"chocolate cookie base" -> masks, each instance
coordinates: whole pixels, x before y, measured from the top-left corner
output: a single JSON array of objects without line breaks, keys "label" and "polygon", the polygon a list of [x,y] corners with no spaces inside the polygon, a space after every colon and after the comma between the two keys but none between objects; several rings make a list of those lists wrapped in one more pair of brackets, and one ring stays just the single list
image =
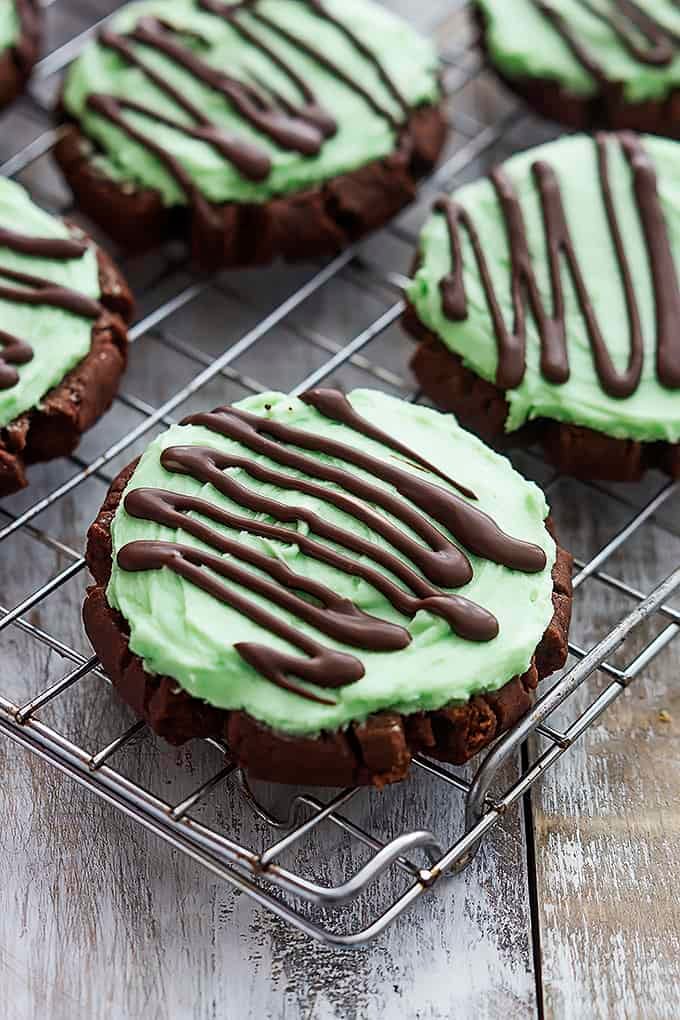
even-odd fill
[{"label": "chocolate cookie base", "polygon": [[447,129],[443,114],[437,107],[427,106],[414,110],[400,137],[395,151],[385,158],[332,179],[316,188],[272,199],[262,204],[227,203],[211,207],[222,230],[208,230],[188,207],[164,207],[159,192],[149,189],[133,190],[104,176],[92,162],[93,144],[73,121],[68,123],[54,153],[80,207],[122,247],[136,251],[148,250],[174,238],[189,239],[194,260],[206,268],[240,267],[271,263],[278,256],[290,261],[335,254],[360,237],[387,222],[415,197],[417,179],[432,169],[442,149]]},{"label": "chocolate cookie base", "polygon": [[98,517],[89,530],[86,557],[96,584],[89,588],[82,612],[87,634],[121,698],[160,735],[176,746],[194,737],[224,736],[236,761],[253,777],[278,782],[331,786],[370,785],[380,786],[406,778],[413,754],[418,753],[456,764],[463,764],[529,711],[538,681],[563,666],[567,655],[567,640],[571,611],[571,556],[560,548],[552,571],[554,616],[537,648],[527,673],[512,679],[497,691],[474,697],[466,704],[404,716],[392,711],[379,712],[360,723],[313,738],[295,737],[272,730],[243,711],[219,710],[185,693],[172,678],[153,676],[145,671],[141,659],[129,650],[129,630],[125,619],[107,604],[105,592],[110,577],[112,560],[111,524],[124,489],[135,468],[135,462],[122,471],[112,484]]},{"label": "chocolate cookie base", "polygon": [[132,319],[134,304],[130,290],[114,264],[102,250],[97,247],[102,314],[92,327],[92,341],[89,353],[41,401],[39,405],[23,413],[0,430],[0,497],[9,495],[27,486],[26,467],[33,463],[55,459],[70,454],[78,444],[80,437],[109,407],[117,390],[127,359],[127,324]]},{"label": "chocolate cookie base", "polygon": [[23,89],[40,54],[41,42],[42,11],[36,0],[25,0],[28,17],[18,41],[13,45],[0,53],[0,109],[12,102]]},{"label": "chocolate cookie base", "polygon": [[402,320],[405,329],[420,342],[411,361],[411,367],[423,392],[440,410],[453,412],[461,424],[498,450],[541,443],[547,460],[561,472],[585,480],[636,482],[650,469],[659,469],[674,478],[680,478],[680,445],[663,442],[646,442],[614,438],[589,428],[548,419],[538,419],[511,433],[504,431],[509,409],[504,390],[482,379],[464,365],[460,356],[449,350],[439,338],[420,322],[413,308],[409,306]]},{"label": "chocolate cookie base", "polygon": [[576,95],[555,79],[523,76],[512,76],[503,71],[493,59],[486,43],[487,24],[484,13],[476,9],[475,16],[480,32],[480,45],[487,60],[506,87],[517,94],[537,113],[574,129],[588,132],[598,129],[617,131],[628,130],[680,139],[680,89],[673,89],[666,98],[635,103],[626,100],[622,83],[611,82],[604,86],[598,82],[598,91],[589,96]]}]

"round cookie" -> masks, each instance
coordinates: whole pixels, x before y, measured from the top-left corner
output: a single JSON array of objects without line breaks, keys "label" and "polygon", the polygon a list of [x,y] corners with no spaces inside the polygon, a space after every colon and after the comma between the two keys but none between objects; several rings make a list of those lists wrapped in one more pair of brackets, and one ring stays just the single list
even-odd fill
[{"label": "round cookie", "polygon": [[464,762],[527,711],[538,679],[564,664],[571,603],[571,560],[550,537],[544,494],[514,471],[510,463],[460,428],[453,418],[367,389],[348,395],[320,388],[295,399],[272,392],[189,418],[157,438],[115,481],[88,537],[87,560],[95,579],[84,605],[84,623],[96,652],[122,697],[159,733],[173,743],[214,733],[225,736],[236,759],[253,775],[275,781],[333,785],[392,782],[404,777],[417,750],[453,762]]},{"label": "round cookie", "polygon": [[680,8],[674,0],[512,0],[474,0],[482,31],[482,43],[492,63],[506,83],[542,114],[583,130],[591,128],[630,129],[680,138]]},{"label": "round cookie", "polygon": [[680,477],[680,293],[677,261],[680,254],[680,145],[662,138],[624,134],[570,137],[515,156],[484,179],[440,200],[422,232],[415,276],[408,290],[407,327],[422,341],[412,365],[426,394],[487,440],[542,441],[547,454],[560,470],[586,478],[633,480],[651,466]]},{"label": "round cookie", "polygon": [[41,39],[42,21],[42,10],[38,0],[6,0],[0,7],[0,109],[10,103],[22,90],[39,55]]},{"label": "round cookie", "polygon": [[171,237],[189,238],[195,258],[206,266],[261,264],[280,256],[293,260],[337,251],[355,238],[385,222],[414,197],[416,177],[433,167],[444,141],[445,125],[440,110],[439,65],[433,46],[399,19],[369,0],[149,0],[124,6],[71,67],[61,97],[68,128],[54,152],[83,209],[124,246],[144,249]]},{"label": "round cookie", "polygon": [[133,312],[132,297],[122,277],[106,255],[76,227],[62,223],[36,206],[21,186],[0,177],[0,497],[27,486],[26,466],[32,462],[48,460],[73,452],[81,435],[110,406],[125,365],[127,344],[126,325]]}]

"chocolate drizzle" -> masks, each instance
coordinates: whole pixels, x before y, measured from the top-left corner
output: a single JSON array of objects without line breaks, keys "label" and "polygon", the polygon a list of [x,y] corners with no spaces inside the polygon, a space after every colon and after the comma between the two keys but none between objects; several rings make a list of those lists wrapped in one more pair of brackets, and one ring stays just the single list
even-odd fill
[{"label": "chocolate drizzle", "polygon": [[[259,457],[218,451],[208,446],[169,447],[161,454],[162,467],[214,487],[230,501],[257,516],[240,515],[203,498],[160,489],[133,489],[124,500],[128,514],[193,536],[216,553],[168,542],[132,542],[119,551],[118,564],[124,570],[148,570],[168,567],[306,653],[303,659],[260,645],[239,643],[234,646],[241,656],[271,681],[317,701],[316,695],[291,683],[288,673],[321,687],[341,686],[363,677],[362,662],[348,654],[330,662],[337,653],[309,640],[299,630],[268,613],[212,576],[212,572],[264,597],[343,644],[376,652],[402,649],[412,641],[408,629],[368,615],[326,587],[292,571],[287,565],[212,527],[206,521],[246,534],[297,546],[302,554],[364,581],[383,594],[397,611],[409,618],[424,610],[444,619],[455,633],[470,641],[491,641],[498,633],[497,619],[485,609],[440,587],[460,587],[473,575],[467,556],[428,519],[433,518],[477,554],[527,572],[543,571],[547,557],[540,547],[505,536],[492,519],[454,493],[389,462],[329,438],[235,408],[223,408],[189,417],[182,424],[205,427],[240,444]],[[302,398],[321,414],[394,450],[413,464],[427,467],[427,461],[359,416],[343,395],[331,390],[313,390]],[[300,492],[332,505],[384,538],[398,554],[331,521],[308,508],[275,500],[240,482],[233,468],[256,480],[284,490]],[[344,467],[349,464],[390,486],[386,488]],[[287,474],[259,461],[260,455],[297,473]],[[300,449],[322,453],[324,461],[305,455]],[[257,569],[257,574],[236,564],[240,560]],[[440,477],[453,487],[458,484],[440,472]],[[304,532],[284,526],[304,524]]]},{"label": "chocolate drizzle", "polygon": [[35,60],[41,26],[37,0],[15,0],[15,4],[20,27],[19,36],[13,47],[16,61],[23,71],[27,72]]},{"label": "chocolate drizzle", "polygon": [[[611,10],[603,10],[590,0],[577,0],[583,8],[608,26],[617,37],[628,54],[640,63],[656,67],[668,67],[675,58],[680,40],[680,35],[661,22],[634,0],[611,0]],[[571,27],[567,18],[559,12],[554,3],[543,0],[533,0],[534,5],[551,23],[584,68],[599,84],[608,87],[614,84],[610,79],[604,67],[580,40],[577,31]]]},{"label": "chocolate drizzle", "polygon": [[[140,541],[127,544],[118,554],[119,567],[129,571],[144,571],[167,567],[267,630],[301,649],[310,658],[300,658],[252,643],[240,643],[235,646],[241,656],[276,684],[326,704],[334,704],[290,683],[286,676],[289,672],[319,686],[319,675],[325,679],[322,686],[333,687],[355,682],[364,675],[363,665],[354,657],[325,647],[211,576],[204,568],[208,567],[212,572],[233,580],[235,576],[253,590],[257,589],[258,575],[235,568],[224,558],[192,547],[170,542]],[[332,630],[334,622],[345,632],[340,622],[341,611],[327,605],[324,612],[315,610],[319,617],[325,617],[327,630]],[[309,604],[274,585],[267,585],[274,591],[286,595],[305,606]]]},{"label": "chocolate drizzle", "polygon": [[33,351],[29,344],[0,329],[0,390],[8,389],[14,386],[19,380],[19,374],[14,366],[27,363],[33,359]]},{"label": "chocolate drizzle", "polygon": [[[625,297],[629,325],[630,353],[626,370],[620,373],[613,363],[599,325],[567,221],[556,171],[547,163],[539,160],[531,166],[541,203],[551,281],[552,310],[546,310],[534,270],[521,205],[510,177],[499,167],[491,176],[506,224],[511,266],[511,293],[514,316],[512,328],[507,327],[479,234],[469,212],[453,200],[439,199],[434,208],[446,216],[452,252],[452,269],[440,282],[444,314],[455,322],[467,319],[468,309],[460,233],[461,227],[467,231],[479,271],[498,346],[497,385],[506,390],[520,386],[526,372],[526,306],[528,302],[541,342],[541,373],[551,383],[560,385],[569,379],[569,360],[566,331],[566,311],[562,278],[562,262],[568,268],[591,345],[595,370],[605,393],[620,400],[632,395],[640,384],[645,348],[635,287],[612,194],[609,170],[608,137],[600,134],[596,138],[600,186]],[[660,202],[655,169],[641,141],[630,133],[616,136],[632,171],[633,189],[649,257],[656,303],[657,369],[660,384],[670,388],[680,387],[680,341],[676,327],[680,317],[680,291],[668,230]]]},{"label": "chocolate drizzle", "polygon": [[300,398],[303,402],[313,407],[326,417],[338,422],[391,449],[413,464],[417,464],[454,487],[463,495],[469,499],[476,500],[476,496],[472,491],[455,480],[425,458],[369,422],[357,413],[345,395],[337,390],[317,388],[306,391]]},{"label": "chocolate drizzle", "polygon": [[[467,582],[471,576],[471,569],[466,557],[432,526],[427,518],[431,517],[447,528],[474,554],[513,569],[539,573],[545,567],[545,554],[540,547],[514,539],[502,532],[491,518],[455,494],[369,454],[347,445],[277,421],[257,416],[238,408],[226,407],[211,413],[199,413],[184,420],[183,424],[202,425],[245,446],[253,452],[267,456],[276,462],[338,487],[391,513],[418,534],[440,554],[437,558],[444,569],[453,570],[442,583],[454,586]],[[360,476],[291,450],[290,445],[317,452],[352,465],[394,487],[403,499],[396,497],[389,491]],[[338,495],[334,493],[326,499],[333,501]]]},{"label": "chocolate drizzle", "polygon": [[72,238],[43,238],[22,234],[0,226],[0,248],[6,248],[20,254],[25,254],[32,257],[55,260],[70,260],[82,257],[87,249],[87,244]]},{"label": "chocolate drizzle", "polygon": [[[0,300],[21,304],[59,308],[78,316],[93,319],[98,318],[102,310],[99,303],[78,292],[45,279],[6,267],[0,263]],[[0,227],[0,246],[15,252],[37,258],[64,261],[83,257],[88,245],[71,238],[43,238],[25,235]],[[11,388],[19,382],[19,374],[14,366],[29,363],[33,357],[33,349],[27,341],[0,330],[0,390]],[[12,281],[20,286],[9,286],[3,281]]]},{"label": "chocolate drizzle", "polygon": [[20,287],[8,287],[0,283],[0,299],[11,301],[15,303],[37,306],[47,306],[64,310],[78,316],[95,319],[102,313],[99,303],[83,294],[45,279],[4,267],[0,265],[0,280],[8,279],[20,284]]},{"label": "chocolate drizzle", "polygon": [[[271,162],[265,151],[244,139],[237,138],[214,125],[207,116],[178,89],[171,84],[140,57],[127,38],[105,29],[100,32],[99,40],[102,45],[116,52],[130,64],[136,67],[161,91],[174,101],[195,122],[193,127],[155,112],[149,107],[139,103],[118,101],[118,109],[128,109],[146,116],[187,135],[207,142],[230,161],[248,178],[255,181],[266,179],[271,169]],[[155,39],[162,28],[161,23],[149,18],[143,18],[130,37],[142,42]]]},{"label": "chocolate drizzle", "polygon": [[[255,26],[277,35],[318,64],[366,101],[370,108],[397,130],[400,120],[373,96],[372,92],[319,49],[293,35],[287,28],[257,9],[257,0],[228,4],[215,0],[197,0],[199,8],[226,21],[241,38],[265,55],[272,64],[285,75],[301,99],[295,102],[250,73],[253,84],[240,80],[211,65],[181,39],[192,35],[208,46],[210,42],[158,18],[144,15],[126,36],[104,28],[99,35],[99,42],[138,70],[189,118],[190,123],[160,113],[142,102],[94,92],[88,96],[87,106],[153,154],[171,175],[205,227],[220,229],[216,214],[178,158],[154,138],[152,131],[131,123],[125,113],[133,113],[211,145],[247,179],[256,183],[268,179],[273,164],[265,146],[224,130],[144,58],[144,49],[159,53],[207,87],[219,94],[251,127],[278,146],[311,157],[318,155],[325,141],[337,132],[337,123],[332,114],[321,106],[307,80],[271,46]],[[376,71],[379,78],[404,116],[409,112],[408,104],[376,55],[345,23],[327,11],[321,0],[301,0],[314,15],[334,25]]]}]

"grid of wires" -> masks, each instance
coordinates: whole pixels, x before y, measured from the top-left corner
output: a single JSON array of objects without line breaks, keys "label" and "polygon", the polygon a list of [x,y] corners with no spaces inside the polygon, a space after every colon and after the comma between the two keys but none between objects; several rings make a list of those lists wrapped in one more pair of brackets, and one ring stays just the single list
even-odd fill
[{"label": "grid of wires", "polygon": [[[264,806],[219,740],[207,741],[223,765],[179,800],[164,799],[139,778],[116,766],[123,749],[153,738],[143,722],[134,723],[101,746],[89,746],[84,734],[69,737],[40,714],[85,681],[107,682],[97,660],[40,623],[42,609],[58,600],[68,583],[85,574],[82,553],[50,530],[52,510],[97,482],[99,489],[157,430],[174,422],[177,410],[216,383],[245,394],[271,389],[250,367],[272,354],[267,341],[285,329],[285,373],[297,372],[288,389],[295,395],[346,370],[417,401],[404,371],[393,370],[389,351],[398,344],[390,330],[404,310],[400,291],[421,220],[436,193],[478,174],[486,162],[518,147],[517,132],[532,141],[545,139],[547,128],[495,88],[475,47],[465,2],[461,0],[432,31],[441,41],[444,86],[454,125],[451,146],[437,171],[424,183],[420,203],[376,236],[329,261],[276,277],[275,302],[251,273],[193,277],[186,268],[186,253],[173,248],[144,268],[145,283],[136,286],[142,305],[151,305],[130,330],[135,349],[150,342],[161,346],[163,359],[181,358],[190,368],[189,378],[154,404],[124,389],[106,420],[106,446],[91,456],[73,455],[56,484],[0,509],[0,546],[22,534],[33,547],[51,550],[65,566],[51,574],[47,565],[36,588],[0,610],[0,641],[15,633],[46,648],[61,666],[57,679],[23,676],[24,690],[36,691],[27,701],[5,692],[0,679],[0,730],[230,884],[314,938],[332,946],[357,947],[372,938],[439,881],[456,875],[469,864],[481,843],[502,818],[680,632],[680,612],[673,608],[672,595],[680,586],[680,567],[650,592],[642,591],[604,570],[606,564],[677,491],[676,483],[666,483],[642,505],[629,508],[624,525],[587,560],[577,561],[576,600],[585,583],[600,583],[629,603],[629,610],[601,640],[589,647],[571,646],[571,666],[539,700],[531,713],[491,749],[474,775],[417,757],[413,767],[464,809],[464,823],[449,841],[432,834],[427,819],[407,815],[402,833],[386,837],[355,821],[350,807],[369,794],[350,788],[326,799],[304,792],[291,793],[282,816]],[[50,107],[61,73],[96,26],[56,49],[39,64],[27,103],[40,130],[0,165],[3,176],[27,178],[31,187],[43,173],[58,131],[50,125]],[[190,308],[197,331],[216,331],[202,304],[215,292],[249,311],[249,325],[215,353],[187,340],[173,324],[178,314]],[[343,305],[343,288],[349,285],[374,298],[379,311],[341,343],[318,330],[304,312],[321,299]],[[329,885],[318,882],[300,867],[284,867],[282,856],[312,844],[321,827],[333,827],[346,841],[342,862],[343,880]],[[214,798],[229,798],[260,821],[264,844],[256,849],[235,838],[226,826],[204,822],[199,809]],[[613,665],[614,652],[651,617],[662,625],[626,664]],[[400,873],[399,892],[383,903],[367,895],[380,877],[395,870]],[[578,709],[570,724],[557,728],[554,713],[580,689]],[[549,492],[559,484],[558,476],[545,480]]]}]

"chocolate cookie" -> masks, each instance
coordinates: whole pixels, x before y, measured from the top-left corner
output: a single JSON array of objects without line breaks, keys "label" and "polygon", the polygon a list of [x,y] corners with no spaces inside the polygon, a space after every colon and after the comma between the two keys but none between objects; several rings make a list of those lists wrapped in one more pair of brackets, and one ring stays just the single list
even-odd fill
[{"label": "chocolate cookie", "polygon": [[523,96],[538,112],[580,129],[596,127],[639,130],[680,139],[680,9],[674,0],[522,0],[475,0],[482,31],[482,41],[492,63],[509,86]]},{"label": "chocolate cookie", "polygon": [[41,39],[42,21],[42,10],[38,0],[6,0],[0,7],[0,109],[10,103],[22,90],[39,55]]},{"label": "chocolate cookie", "polygon": [[23,187],[0,178],[0,496],[5,496],[27,486],[26,465],[72,453],[81,435],[109,407],[125,365],[127,342],[126,325],[133,312],[132,298],[126,284],[107,256],[77,228],[63,224],[34,205]]},{"label": "chocolate cookie", "polygon": [[443,409],[451,410],[488,441],[543,441],[547,455],[560,470],[586,478],[633,480],[651,466],[680,477],[680,290],[677,270],[680,236],[675,226],[679,213],[680,145],[666,140],[624,133],[564,139],[514,157],[487,178],[459,190],[453,197],[440,199],[422,234],[406,325],[422,342],[412,365],[425,392]]},{"label": "chocolate cookie", "polygon": [[357,237],[387,221],[414,196],[416,178],[434,165],[444,141],[445,124],[438,107],[440,98],[438,61],[432,45],[393,15],[368,0],[161,0],[124,7],[69,69],[61,102],[68,128],[54,152],[83,209],[124,246],[143,249],[173,237],[189,238],[195,258],[208,267],[266,263],[278,256],[295,259],[336,252]]},{"label": "chocolate cookie", "polygon": [[545,521],[548,510],[542,493],[451,418],[376,392],[312,390],[299,399],[272,393],[191,417],[159,437],[114,482],[88,537],[87,560],[95,579],[84,604],[84,624],[97,653],[123,699],[162,736],[176,745],[196,736],[221,734],[249,774],[274,781],[324,785],[383,784],[404,778],[415,751],[461,764],[527,712],[538,680],[564,664],[571,605],[571,557],[556,546]]}]

